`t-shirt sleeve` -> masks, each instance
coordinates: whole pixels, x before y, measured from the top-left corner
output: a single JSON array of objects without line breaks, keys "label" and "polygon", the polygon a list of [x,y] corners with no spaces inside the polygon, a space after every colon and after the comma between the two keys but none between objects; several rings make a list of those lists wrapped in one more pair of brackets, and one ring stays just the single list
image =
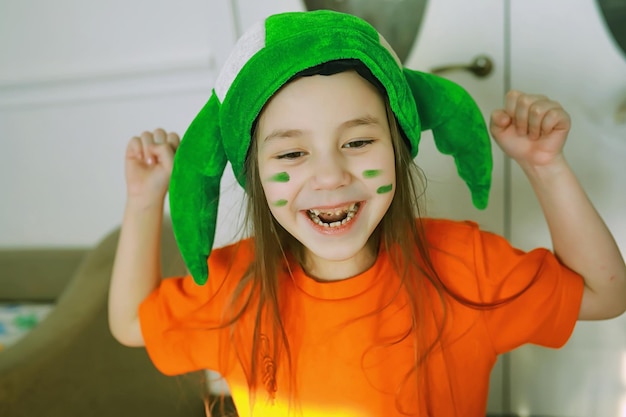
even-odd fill
[{"label": "t-shirt sleeve", "polygon": [[[452,289],[461,293],[464,298],[484,304],[480,308],[494,348],[497,353],[503,353],[527,343],[556,348],[561,346],[569,339],[576,323],[582,299],[584,284],[582,277],[560,263],[552,252],[544,248],[538,248],[528,252],[512,247],[508,241],[499,235],[480,230],[474,222],[455,223],[451,222],[440,243],[454,260]],[[472,279],[466,273],[474,274]]]},{"label": "t-shirt sleeve", "polygon": [[203,369],[212,369],[225,375],[232,359],[228,356],[230,339],[230,327],[226,323],[232,294],[244,271],[236,265],[247,264],[240,259],[234,263],[235,247],[228,247],[213,251],[208,261],[210,275],[206,285],[197,285],[191,276],[166,278],[140,305],[139,316],[144,343],[150,358],[158,370],[167,375],[177,375]]}]

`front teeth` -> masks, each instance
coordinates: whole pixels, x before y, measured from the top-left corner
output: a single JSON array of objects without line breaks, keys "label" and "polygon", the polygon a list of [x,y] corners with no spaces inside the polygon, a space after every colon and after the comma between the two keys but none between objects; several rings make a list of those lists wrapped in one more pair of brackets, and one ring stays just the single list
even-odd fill
[{"label": "front teeth", "polygon": [[[332,228],[337,227],[344,225],[352,220],[359,208],[359,203],[353,203],[347,210],[343,209],[335,210],[334,212],[330,211],[324,211],[316,209],[312,209],[308,210],[309,216],[313,222],[321,226],[326,227]],[[335,215],[337,216],[343,213],[347,215],[343,220],[330,223],[326,223],[319,218],[319,214]]]}]

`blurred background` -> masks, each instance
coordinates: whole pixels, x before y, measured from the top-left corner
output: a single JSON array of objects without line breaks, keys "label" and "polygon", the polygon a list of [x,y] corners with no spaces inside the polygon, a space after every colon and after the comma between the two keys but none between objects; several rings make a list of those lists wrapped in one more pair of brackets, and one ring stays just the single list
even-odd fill
[{"label": "blurred background", "polygon": [[[463,85],[475,98],[487,118],[510,88],[545,94],[562,103],[572,116],[573,126],[565,154],[625,253],[626,249],[626,81],[626,3],[622,0],[523,0],[445,0],[427,1],[379,0],[375,8],[359,8],[359,1],[245,0],[110,0],[106,2],[78,0],[1,0],[0,9],[0,252],[38,248],[89,249],[121,223],[125,197],[123,164],[125,145],[131,136],[159,127],[182,133],[207,99],[219,70],[237,38],[249,25],[275,12],[332,6],[350,12],[361,11],[394,45],[409,68],[434,71]],[[493,371],[489,413],[562,417],[626,417],[626,317],[599,323],[579,323],[569,344],[559,351],[527,346],[503,357]],[[489,230],[503,234],[522,249],[551,245],[539,207],[521,171],[495,149],[494,183],[489,206],[484,212],[475,210],[450,158],[440,155],[425,132],[418,159],[429,180],[428,209],[430,215],[474,220]],[[228,168],[224,179],[217,233],[217,246],[238,238],[241,193]],[[13,278],[0,269],[0,297]]]}]

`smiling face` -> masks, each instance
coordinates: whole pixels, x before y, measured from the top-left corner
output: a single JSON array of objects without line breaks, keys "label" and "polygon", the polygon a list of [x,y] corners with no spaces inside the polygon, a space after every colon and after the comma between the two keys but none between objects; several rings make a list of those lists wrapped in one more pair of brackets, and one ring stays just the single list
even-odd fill
[{"label": "smiling face", "polygon": [[329,76],[317,75],[298,78],[281,89],[268,103],[259,117],[256,134],[259,175],[271,212],[280,225],[299,241],[305,247],[305,271],[318,279],[334,280],[350,277],[364,271],[374,263],[376,253],[366,244],[390,205],[395,192],[395,172],[394,153],[384,101],[377,89],[354,71],[348,71]]}]

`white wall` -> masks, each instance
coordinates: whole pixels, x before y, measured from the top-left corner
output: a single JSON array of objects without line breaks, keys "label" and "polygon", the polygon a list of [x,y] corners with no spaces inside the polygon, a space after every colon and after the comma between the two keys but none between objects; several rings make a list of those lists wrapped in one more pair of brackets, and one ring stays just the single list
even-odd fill
[{"label": "white wall", "polygon": [[63,246],[88,246],[94,244],[120,222],[124,201],[123,156],[127,139],[143,130],[161,127],[182,133],[210,94],[216,72],[230,50],[235,34],[230,2],[226,0],[183,0],[175,2],[164,0],[107,1],[59,0],[54,2],[9,0],[2,3],[0,14],[0,133],[0,247]]}]

